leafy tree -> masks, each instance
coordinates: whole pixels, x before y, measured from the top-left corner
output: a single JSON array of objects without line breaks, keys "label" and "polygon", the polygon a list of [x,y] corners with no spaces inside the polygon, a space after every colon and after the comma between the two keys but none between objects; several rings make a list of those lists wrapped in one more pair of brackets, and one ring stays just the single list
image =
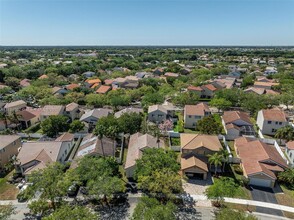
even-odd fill
[{"label": "leafy tree", "polygon": [[166,204],[160,204],[160,202],[154,198],[142,197],[136,207],[133,214],[132,219],[135,220],[175,220],[176,218],[175,214],[176,210],[176,206],[173,203],[169,202]]},{"label": "leafy tree", "polygon": [[38,199],[40,200],[36,200],[32,201],[29,205],[28,203],[28,209],[29,207],[30,211],[33,215],[37,215],[44,216],[46,212],[48,212],[50,209],[50,205],[47,200],[42,199]]},{"label": "leafy tree", "polygon": [[69,128],[71,129],[69,131],[72,133],[78,132],[82,130],[83,130],[85,125],[80,121],[79,120],[75,120],[70,124]]},{"label": "leafy tree", "polygon": [[6,220],[10,219],[10,216],[15,213],[15,209],[11,204],[9,205],[0,205],[0,220]]},{"label": "leafy tree", "polygon": [[41,125],[42,131],[50,137],[52,137],[56,136],[59,132],[63,132],[68,131],[69,126],[68,121],[69,120],[66,116],[58,115],[52,115],[54,116],[49,116],[48,118],[41,122]]},{"label": "leafy tree", "polygon": [[165,134],[167,134],[167,130],[168,131],[173,129],[173,122],[170,120],[166,120],[160,124],[158,125],[160,126],[158,126],[161,132]]},{"label": "leafy tree", "polygon": [[235,88],[231,89],[226,89],[218,90],[216,93],[214,97],[217,98],[222,98],[232,103],[232,106],[240,106],[241,102],[241,97],[243,97],[243,93],[244,94],[242,90]]},{"label": "leafy tree", "polygon": [[241,97],[241,107],[245,108],[246,110],[250,111],[251,114],[253,114],[257,112],[262,109],[266,108],[267,107],[262,96],[255,94],[251,93],[247,93]]},{"label": "leafy tree", "polygon": [[89,105],[94,106],[96,108],[102,107],[107,104],[106,96],[98,94],[89,94],[85,96],[85,100],[88,106]]},{"label": "leafy tree", "polygon": [[245,88],[254,84],[255,76],[253,75],[246,75],[243,79],[242,84],[241,82],[241,87],[244,88]]},{"label": "leafy tree", "polygon": [[291,91],[287,91],[287,92],[282,94],[279,96],[280,102],[280,104],[284,104],[287,108],[288,110],[289,106],[289,105],[293,105],[294,103],[294,91],[290,90]]},{"label": "leafy tree", "polygon": [[284,183],[288,188],[293,189],[294,189],[294,168],[290,168],[286,170],[280,173],[279,172],[278,179],[278,180]]},{"label": "leafy tree", "polygon": [[88,208],[83,206],[75,206],[63,205],[53,212],[53,214],[47,217],[43,218],[45,220],[66,220],[70,219],[89,220],[97,220],[99,216]]},{"label": "leafy tree", "polygon": [[140,176],[151,176],[154,171],[164,169],[164,168],[170,170],[174,172],[178,172],[180,168],[177,162],[177,156],[175,152],[169,150],[165,151],[164,149],[160,148],[152,148],[144,150],[143,156],[140,159],[136,161],[135,176],[136,179]]},{"label": "leafy tree", "polygon": [[163,168],[164,169],[158,170],[158,169],[151,173],[151,175],[145,176],[139,176],[138,179],[138,184],[139,188],[146,190],[153,196],[160,199],[167,198],[173,198],[175,193],[179,193],[183,191],[182,186],[182,180],[181,176],[177,173],[171,170]]},{"label": "leafy tree", "polygon": [[150,106],[148,105],[159,104],[163,103],[164,99],[164,97],[158,93],[149,93],[145,95],[144,96],[142,99],[142,105],[145,107]]},{"label": "leafy tree", "polygon": [[232,103],[231,102],[226,100],[223,98],[213,98],[210,102],[209,104],[212,106],[217,108],[219,112],[219,110],[223,110],[221,111],[226,110],[232,106]]},{"label": "leafy tree", "polygon": [[121,131],[126,133],[133,134],[139,131],[142,123],[142,115],[134,112],[132,113],[125,113],[120,116],[117,120],[117,122],[120,127],[120,129]]},{"label": "leafy tree", "polygon": [[198,121],[197,124],[196,129],[202,133],[205,134],[220,134],[222,130],[221,124],[218,123],[212,115],[205,117]]},{"label": "leafy tree", "polygon": [[215,213],[216,219],[217,220],[226,220],[230,219],[247,220],[256,220],[258,219],[254,216],[246,213],[246,212],[239,210],[235,210],[227,208],[223,208],[221,209]]},{"label": "leafy tree", "polygon": [[5,84],[10,87],[14,89],[17,89],[19,85],[20,81],[18,78],[12,77],[9,77],[5,78]]},{"label": "leafy tree", "polygon": [[106,137],[115,138],[117,135],[121,130],[121,129],[116,119],[113,115],[108,115],[110,116],[100,118],[97,123],[95,129],[94,133],[99,136],[103,136],[105,135]]},{"label": "leafy tree", "polygon": [[184,93],[179,93],[172,97],[172,100],[173,104],[177,105],[182,106],[190,104],[197,104],[199,99],[200,98],[198,94],[194,92],[182,92]]},{"label": "leafy tree", "polygon": [[218,205],[222,202],[224,197],[234,197],[234,196],[237,192],[238,186],[235,182],[234,179],[227,177],[222,177],[218,179],[215,179],[214,184],[208,187],[205,192],[205,193],[209,200],[210,199],[214,200]]},{"label": "leafy tree", "polygon": [[59,163],[57,162],[58,163],[53,163],[49,165],[45,168],[41,170],[33,171],[29,178],[29,181],[34,184],[28,187],[29,196],[32,197],[34,196],[35,192],[39,191],[42,192],[40,198],[41,199],[45,200],[49,200],[52,205],[52,207],[54,210],[58,207],[57,206],[56,202],[60,202],[62,198],[62,196],[66,196],[67,189],[70,185],[72,183],[68,183],[64,182],[64,176],[65,178],[64,171],[65,167]]}]

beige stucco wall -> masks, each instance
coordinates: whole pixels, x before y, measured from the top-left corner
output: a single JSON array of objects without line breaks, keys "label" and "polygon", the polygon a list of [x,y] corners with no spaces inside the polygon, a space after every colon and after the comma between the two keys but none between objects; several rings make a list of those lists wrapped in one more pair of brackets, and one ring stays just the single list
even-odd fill
[{"label": "beige stucco wall", "polygon": [[1,148],[0,155],[0,167],[2,167],[6,164],[8,163],[12,156],[16,155],[18,154],[18,150],[21,146],[21,138],[20,138],[15,141],[11,143],[2,149]]}]

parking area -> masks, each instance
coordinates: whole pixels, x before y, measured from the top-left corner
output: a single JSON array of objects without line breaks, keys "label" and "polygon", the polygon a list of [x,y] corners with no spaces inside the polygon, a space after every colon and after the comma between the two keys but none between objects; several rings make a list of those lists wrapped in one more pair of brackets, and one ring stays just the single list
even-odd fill
[{"label": "parking area", "polygon": [[[276,204],[278,204],[275,194],[272,189],[268,188],[259,187],[255,186],[252,186],[251,194],[252,196],[252,200],[266,202]],[[256,212],[259,212],[267,214],[275,215],[279,216],[283,216],[283,214],[281,210],[272,209],[260,207],[256,207]]]}]

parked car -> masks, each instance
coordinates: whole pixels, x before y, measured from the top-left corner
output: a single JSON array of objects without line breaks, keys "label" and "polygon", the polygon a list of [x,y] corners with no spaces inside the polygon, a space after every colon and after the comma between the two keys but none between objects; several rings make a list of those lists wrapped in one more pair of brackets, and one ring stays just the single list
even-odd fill
[{"label": "parked car", "polygon": [[67,195],[70,197],[75,197],[77,194],[79,190],[79,185],[78,184],[74,182],[68,189],[67,191]]}]

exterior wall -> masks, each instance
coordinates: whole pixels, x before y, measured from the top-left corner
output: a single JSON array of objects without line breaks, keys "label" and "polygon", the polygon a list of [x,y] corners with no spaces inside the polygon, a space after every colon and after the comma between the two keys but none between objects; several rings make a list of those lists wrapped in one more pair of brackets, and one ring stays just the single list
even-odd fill
[{"label": "exterior wall", "polygon": [[182,169],[182,174],[185,175],[187,174],[185,173],[198,173],[203,174],[203,179],[206,180],[207,178],[207,172],[195,166],[195,167],[190,168],[183,170]]},{"label": "exterior wall", "polygon": [[135,168],[135,166],[131,166],[133,167],[129,167],[125,169],[127,179],[128,178],[129,178],[133,177]]},{"label": "exterior wall", "polygon": [[187,115],[185,112],[184,117],[184,127],[187,128],[193,128],[195,129],[197,125],[197,122],[204,117],[200,116],[192,115]]},{"label": "exterior wall", "polygon": [[70,117],[72,121],[78,118],[79,118],[79,113],[78,112],[79,108],[78,108],[74,109],[75,110],[68,112],[66,112],[64,113]]},{"label": "exterior wall", "polygon": [[[40,117],[40,121],[43,121],[52,115],[42,115],[41,113]],[[64,109],[65,109],[63,106],[62,110],[56,115],[63,115]]]},{"label": "exterior wall", "polygon": [[[288,122],[282,122],[274,121],[270,121],[264,120],[262,129],[261,130],[262,134],[269,135],[275,135],[276,132],[279,128],[284,127],[288,125]],[[268,123],[270,122],[270,124]]]},{"label": "exterior wall", "polygon": [[[249,178],[250,183],[253,183],[254,179],[257,179],[259,181],[263,181],[265,185],[266,185],[270,180],[270,184],[269,187],[273,188],[275,184],[275,180],[271,178],[264,174],[260,173],[257,173],[259,174],[249,176],[248,178]],[[255,185],[263,186],[265,186],[261,184],[259,184],[261,185],[257,184]]]},{"label": "exterior wall", "polygon": [[63,142],[58,155],[57,160],[58,161],[62,163],[65,162],[65,161],[69,154],[71,150],[74,145],[73,141],[71,142]]},{"label": "exterior wall", "polygon": [[97,123],[98,119],[92,116],[89,117],[83,120],[84,122],[91,123],[95,125]]},{"label": "exterior wall", "polygon": [[204,147],[202,147],[192,150],[182,149],[182,155],[185,156],[192,153],[193,154],[195,154],[201,156],[207,156],[207,155],[215,153],[215,152],[208,149]]},{"label": "exterior wall", "polygon": [[4,165],[8,163],[12,156],[16,155],[18,154],[18,150],[21,146],[21,138],[19,137],[20,138],[16,140],[0,150],[0,167],[4,167]]},{"label": "exterior wall", "polygon": [[262,129],[263,130],[265,125],[264,124],[264,118],[262,112],[263,111],[259,111],[257,116],[257,120],[256,123],[262,133]]},{"label": "exterior wall", "polygon": [[25,103],[14,107],[6,108],[5,107],[5,111],[8,113],[6,114],[11,114],[15,111],[19,111],[21,109],[26,107],[26,104]]},{"label": "exterior wall", "polygon": [[148,120],[155,123],[160,123],[165,120],[166,120],[167,114],[161,111],[157,110],[149,113],[148,114]]},{"label": "exterior wall", "polygon": [[286,149],[286,153],[288,157],[291,164],[294,164],[294,150],[289,150],[287,147]]},{"label": "exterior wall", "polygon": [[208,89],[204,87],[203,89],[202,96],[205,98],[212,98],[214,96],[214,92],[210,90],[208,90]]}]

